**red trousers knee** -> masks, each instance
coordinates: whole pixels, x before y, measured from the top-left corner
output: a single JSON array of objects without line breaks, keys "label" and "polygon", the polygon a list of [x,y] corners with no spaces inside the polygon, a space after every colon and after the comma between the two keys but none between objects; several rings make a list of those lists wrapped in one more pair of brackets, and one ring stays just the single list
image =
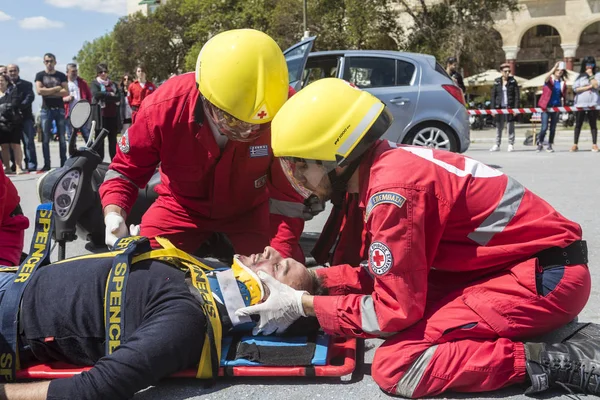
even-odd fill
[{"label": "red trousers knee", "polygon": [[24,243],[24,233],[29,225],[29,220],[23,215],[19,215],[7,218],[2,221],[0,229],[0,265],[11,266],[19,265]]},{"label": "red trousers knee", "polygon": [[451,291],[444,290],[444,281],[437,280],[432,273],[424,318],[416,324],[386,340],[376,352],[372,367],[372,376],[379,386],[387,392],[411,398],[436,395],[448,390],[459,392],[479,392],[496,390],[509,385],[524,382],[526,375],[524,347],[522,341],[549,332],[571,321],[584,308],[590,293],[591,280],[587,265],[566,266],[561,279],[554,289],[544,296],[537,293],[536,282],[537,258],[513,266],[507,271]]},{"label": "red trousers knee", "polygon": [[177,204],[165,201],[160,197],[144,215],[141,224],[141,235],[150,237],[153,247],[160,247],[153,239],[157,236],[168,238],[176,247],[193,254],[214,232],[226,234],[233,246],[236,253],[247,255],[263,252],[264,248],[269,245],[269,206],[267,201],[245,214],[227,219],[211,219],[204,216],[192,214]]}]

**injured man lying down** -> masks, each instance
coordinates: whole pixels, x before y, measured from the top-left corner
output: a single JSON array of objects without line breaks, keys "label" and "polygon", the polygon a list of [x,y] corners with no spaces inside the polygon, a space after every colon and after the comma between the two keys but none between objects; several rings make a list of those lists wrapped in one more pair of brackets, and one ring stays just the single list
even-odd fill
[{"label": "injured man lying down", "polygon": [[[94,366],[90,370],[70,378],[39,382],[3,385],[0,389],[0,399],[129,399],[137,392],[178,371],[198,367],[207,337],[224,336],[235,330],[251,330],[255,325],[250,317],[236,315],[235,310],[263,301],[268,295],[258,276],[265,278],[265,274],[296,289],[322,295],[316,275],[291,258],[283,259],[272,247],[266,247],[262,254],[235,257],[231,268],[224,264],[202,260],[209,267],[204,275],[206,285],[199,279],[191,285],[190,273],[159,259],[132,260],[124,287],[118,287],[118,297],[106,287],[114,271],[115,256],[97,255],[74,258],[39,268],[32,276],[22,295],[18,335],[18,355],[21,365],[57,361],[82,366]],[[114,319],[106,310],[105,297],[110,299],[109,306],[123,304],[121,312],[125,324],[114,326],[109,333],[105,328],[105,318]],[[221,327],[214,326],[214,318],[201,289],[210,286]],[[0,299],[4,297],[15,279],[15,273],[3,272],[0,276]],[[293,331],[318,330],[317,321],[305,318],[287,329]],[[118,346],[107,352],[107,340],[119,339]]]}]

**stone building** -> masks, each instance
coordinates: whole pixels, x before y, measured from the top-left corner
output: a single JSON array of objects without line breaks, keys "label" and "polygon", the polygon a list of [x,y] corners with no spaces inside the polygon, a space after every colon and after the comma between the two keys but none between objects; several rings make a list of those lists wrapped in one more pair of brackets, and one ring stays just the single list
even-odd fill
[{"label": "stone building", "polygon": [[512,14],[500,15],[496,17],[495,27],[502,39],[502,46],[506,60],[510,63],[514,74],[527,78],[535,76],[547,71],[556,61],[565,60],[568,69],[579,71],[580,62],[583,57],[590,55],[594,56],[600,63],[600,0],[526,0],[520,2],[520,12]]}]

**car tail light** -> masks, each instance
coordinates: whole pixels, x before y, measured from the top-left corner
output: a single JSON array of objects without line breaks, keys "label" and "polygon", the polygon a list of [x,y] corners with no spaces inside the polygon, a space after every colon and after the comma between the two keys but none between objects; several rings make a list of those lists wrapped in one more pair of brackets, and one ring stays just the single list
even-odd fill
[{"label": "car tail light", "polygon": [[458,87],[454,85],[445,84],[441,86],[453,97],[463,105],[467,104],[465,102],[464,95],[461,89]]}]

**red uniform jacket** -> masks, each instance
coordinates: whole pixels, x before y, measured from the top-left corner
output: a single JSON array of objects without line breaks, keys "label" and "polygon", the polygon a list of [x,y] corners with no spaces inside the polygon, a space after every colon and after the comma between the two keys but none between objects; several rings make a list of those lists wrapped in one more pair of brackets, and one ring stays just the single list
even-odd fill
[{"label": "red uniform jacket", "polygon": [[[427,298],[428,276],[432,270],[451,279],[466,283],[531,258],[537,252],[555,246],[563,247],[581,238],[581,226],[562,216],[546,202],[503,173],[465,156],[448,152],[410,146],[401,146],[385,141],[378,144],[363,160],[359,172],[360,182],[359,204],[356,210],[365,220],[363,252],[368,248],[368,268],[344,265],[318,270],[333,296],[316,296],[314,306],[319,322],[326,332],[358,336],[385,336],[405,329],[422,318]],[[340,240],[337,250],[348,254],[349,259],[356,259],[361,246],[344,247]],[[354,237],[361,233],[354,227]]]},{"label": "red uniform jacket", "polygon": [[10,215],[19,204],[20,200],[18,193],[14,185],[10,179],[1,170],[0,175],[0,230],[2,226],[2,221],[8,219]]},{"label": "red uniform jacket", "polygon": [[142,102],[148,95],[152,94],[156,90],[156,86],[151,82],[147,81],[142,89],[140,82],[136,80],[129,85],[128,90],[128,99],[130,107],[135,107],[139,108]]},{"label": "red uniform jacket", "polygon": [[146,185],[160,163],[161,184],[156,188],[157,193],[204,218],[230,220],[246,213],[260,204],[271,201],[270,219],[272,236],[271,245],[285,257],[291,257],[293,252],[298,250],[298,240],[304,225],[302,199],[288,182],[278,161],[274,159],[270,143],[270,133],[263,135],[253,142],[248,143],[228,141],[223,151],[218,146],[208,123],[198,124],[194,114],[199,95],[192,72],[170,79],[152,96],[147,99],[137,115],[137,119],[120,140],[116,156],[110,165],[107,177],[100,190],[103,207],[112,204],[122,207],[128,214],[135,201],[139,189]]}]

